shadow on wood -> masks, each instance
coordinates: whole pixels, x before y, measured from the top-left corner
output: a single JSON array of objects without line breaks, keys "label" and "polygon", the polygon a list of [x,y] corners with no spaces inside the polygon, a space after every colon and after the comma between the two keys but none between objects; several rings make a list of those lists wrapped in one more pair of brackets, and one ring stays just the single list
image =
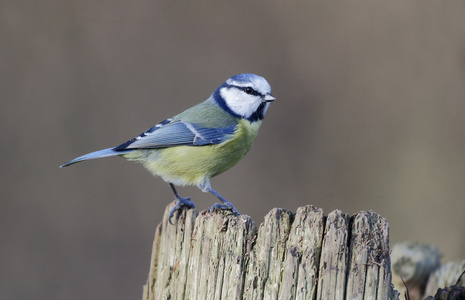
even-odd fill
[{"label": "shadow on wood", "polygon": [[156,229],[148,281],[143,290],[143,300],[164,299],[347,299],[398,299],[398,293],[392,288],[389,252],[389,233],[387,221],[372,211],[358,213],[351,217],[337,210],[325,217],[322,210],[310,205],[298,208],[296,214],[284,209],[272,209],[258,229],[249,216],[228,216],[218,213],[211,214],[207,211],[199,213],[191,210],[181,212],[175,225],[168,224],[168,214],[174,203],[166,208],[163,220]]}]

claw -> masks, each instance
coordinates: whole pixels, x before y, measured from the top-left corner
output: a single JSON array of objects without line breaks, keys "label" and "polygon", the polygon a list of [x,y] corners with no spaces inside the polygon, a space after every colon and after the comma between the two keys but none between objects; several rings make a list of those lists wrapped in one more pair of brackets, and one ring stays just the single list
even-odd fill
[{"label": "claw", "polygon": [[215,203],[210,209],[210,213],[212,213],[217,210],[227,210],[228,208],[227,206],[219,203]]},{"label": "claw", "polygon": [[223,210],[230,210],[233,214],[237,215],[241,215],[240,214],[235,208],[232,203],[228,201],[222,196],[219,193],[212,189],[210,185],[208,184],[207,188],[206,186],[207,191],[208,191],[219,199],[223,204],[217,203],[216,203],[211,207],[210,212],[212,213],[213,211],[218,209]]},{"label": "claw", "polygon": [[184,208],[187,209],[195,209],[195,205],[193,201],[190,201],[190,197],[186,197],[184,198],[179,195],[176,189],[172,183],[169,183],[170,186],[172,190],[176,197],[176,203],[172,210],[170,211],[169,216],[169,222],[171,225],[175,225],[171,222],[172,217],[174,216],[174,212]]},{"label": "claw", "polygon": [[212,213],[217,210],[228,210],[232,212],[232,213],[236,215],[240,215],[240,214],[234,207],[230,202],[227,202],[231,205],[219,204],[221,203],[215,203],[210,209],[210,213]]},{"label": "claw", "polygon": [[179,196],[176,201],[176,205],[172,208],[169,214],[169,223],[172,225],[174,225],[171,220],[174,215],[175,212],[182,209],[195,209],[195,205],[193,201],[190,201],[190,197],[188,197],[184,198]]}]

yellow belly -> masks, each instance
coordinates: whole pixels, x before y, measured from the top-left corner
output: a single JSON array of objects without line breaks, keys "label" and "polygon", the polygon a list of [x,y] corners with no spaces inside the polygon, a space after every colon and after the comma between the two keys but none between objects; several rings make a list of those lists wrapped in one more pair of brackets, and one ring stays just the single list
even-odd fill
[{"label": "yellow belly", "polygon": [[238,127],[232,138],[220,144],[204,146],[179,146],[161,149],[147,149],[135,151],[124,156],[125,158],[142,163],[145,167],[155,175],[161,176],[165,181],[173,183],[177,185],[198,185],[223,172],[235,165],[250,149],[257,135],[261,121],[251,123],[242,119],[238,125]]}]

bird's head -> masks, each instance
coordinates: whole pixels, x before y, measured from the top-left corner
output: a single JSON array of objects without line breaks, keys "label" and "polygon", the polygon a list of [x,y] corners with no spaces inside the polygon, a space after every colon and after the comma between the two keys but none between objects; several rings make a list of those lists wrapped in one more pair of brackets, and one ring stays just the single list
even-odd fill
[{"label": "bird's head", "polygon": [[214,100],[219,105],[227,112],[236,117],[246,119],[253,122],[263,119],[270,102],[274,101],[275,97],[271,93],[271,88],[267,81],[262,77],[254,74],[244,73],[233,76],[216,89],[212,96]]}]

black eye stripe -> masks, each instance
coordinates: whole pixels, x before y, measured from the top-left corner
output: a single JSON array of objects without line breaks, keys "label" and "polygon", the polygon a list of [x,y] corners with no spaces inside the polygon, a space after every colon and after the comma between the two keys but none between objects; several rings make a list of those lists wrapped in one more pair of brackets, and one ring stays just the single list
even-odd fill
[{"label": "black eye stripe", "polygon": [[[262,94],[251,87],[249,86],[241,86],[226,84],[226,83],[221,86],[220,87],[220,88],[224,87],[229,88],[236,88],[243,91],[248,94],[256,96],[264,97],[266,96]],[[251,91],[249,93],[245,90],[247,89],[251,89]]]},{"label": "black eye stripe", "polygon": [[263,96],[263,95],[254,89],[250,87],[240,87],[238,86],[237,88],[243,91],[248,94],[256,96]]}]

